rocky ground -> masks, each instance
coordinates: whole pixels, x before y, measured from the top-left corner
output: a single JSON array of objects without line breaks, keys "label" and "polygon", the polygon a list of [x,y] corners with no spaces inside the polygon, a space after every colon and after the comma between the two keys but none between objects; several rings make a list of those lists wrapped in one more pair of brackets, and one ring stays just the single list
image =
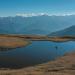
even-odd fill
[{"label": "rocky ground", "polygon": [[64,56],[57,59],[53,61],[46,63],[37,65],[37,66],[25,68],[13,70],[8,69],[4,70],[6,69],[1,69],[0,71],[0,75],[75,75],[75,52],[71,53],[69,53],[65,55]]}]

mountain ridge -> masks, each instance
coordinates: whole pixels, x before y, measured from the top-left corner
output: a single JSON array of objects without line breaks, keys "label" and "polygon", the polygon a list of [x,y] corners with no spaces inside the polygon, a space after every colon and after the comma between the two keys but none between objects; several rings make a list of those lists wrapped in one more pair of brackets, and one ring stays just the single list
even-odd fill
[{"label": "mountain ridge", "polygon": [[53,31],[50,35],[49,33],[49,36],[75,36],[75,25],[71,26],[62,30],[54,32]]},{"label": "mountain ridge", "polygon": [[63,29],[72,25],[75,25],[75,20],[74,22],[75,16],[75,15],[67,16],[53,16],[43,15],[41,16],[27,17],[15,16],[17,17],[0,17],[0,33],[11,34],[42,34],[46,35],[50,33],[58,30]]}]

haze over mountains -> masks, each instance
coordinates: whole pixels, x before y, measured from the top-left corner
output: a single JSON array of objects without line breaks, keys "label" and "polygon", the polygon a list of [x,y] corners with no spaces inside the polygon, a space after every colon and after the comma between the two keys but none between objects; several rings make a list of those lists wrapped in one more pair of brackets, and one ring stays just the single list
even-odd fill
[{"label": "haze over mountains", "polygon": [[73,36],[71,35],[75,36],[75,25],[72,26],[59,31],[54,32],[48,35],[51,36]]},{"label": "haze over mountains", "polygon": [[19,16],[11,17],[0,17],[0,33],[3,34],[3,33],[6,34],[4,33],[9,34],[7,33],[12,34],[42,34],[46,35],[52,32],[54,32],[60,30],[61,30],[70,26],[75,25],[75,15],[63,16],[55,16],[41,15],[42,16],[38,16],[26,17]]}]

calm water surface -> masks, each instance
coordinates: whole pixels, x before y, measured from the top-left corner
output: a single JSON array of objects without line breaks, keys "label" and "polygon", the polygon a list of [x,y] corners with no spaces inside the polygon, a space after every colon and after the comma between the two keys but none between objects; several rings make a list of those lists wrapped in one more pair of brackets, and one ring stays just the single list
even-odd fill
[{"label": "calm water surface", "polygon": [[69,41],[71,42],[56,43],[57,42],[42,41],[33,41],[35,42],[31,42],[33,43],[29,45],[29,46],[21,48],[17,48],[9,51],[1,52],[0,53],[0,67],[5,68],[23,68],[24,67],[36,65],[42,63],[48,62],[48,61],[56,59],[58,57],[62,56],[66,53],[70,52],[75,51],[75,42]]}]

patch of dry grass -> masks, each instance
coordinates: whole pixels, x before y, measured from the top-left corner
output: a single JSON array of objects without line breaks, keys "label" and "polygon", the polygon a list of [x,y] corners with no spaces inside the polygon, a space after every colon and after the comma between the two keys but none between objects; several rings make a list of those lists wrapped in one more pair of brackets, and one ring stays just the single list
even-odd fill
[{"label": "patch of dry grass", "polygon": [[68,54],[60,58],[59,58],[54,61],[49,62],[44,64],[40,64],[36,66],[32,67],[17,69],[10,70],[12,69],[4,70],[0,70],[0,75],[75,75],[75,59],[74,61],[75,57],[75,53],[70,53],[72,54]]},{"label": "patch of dry grass", "polygon": [[21,47],[25,46],[29,44],[29,42],[24,40],[25,39],[14,37],[10,37],[0,36],[0,47],[3,48],[14,48]]}]

